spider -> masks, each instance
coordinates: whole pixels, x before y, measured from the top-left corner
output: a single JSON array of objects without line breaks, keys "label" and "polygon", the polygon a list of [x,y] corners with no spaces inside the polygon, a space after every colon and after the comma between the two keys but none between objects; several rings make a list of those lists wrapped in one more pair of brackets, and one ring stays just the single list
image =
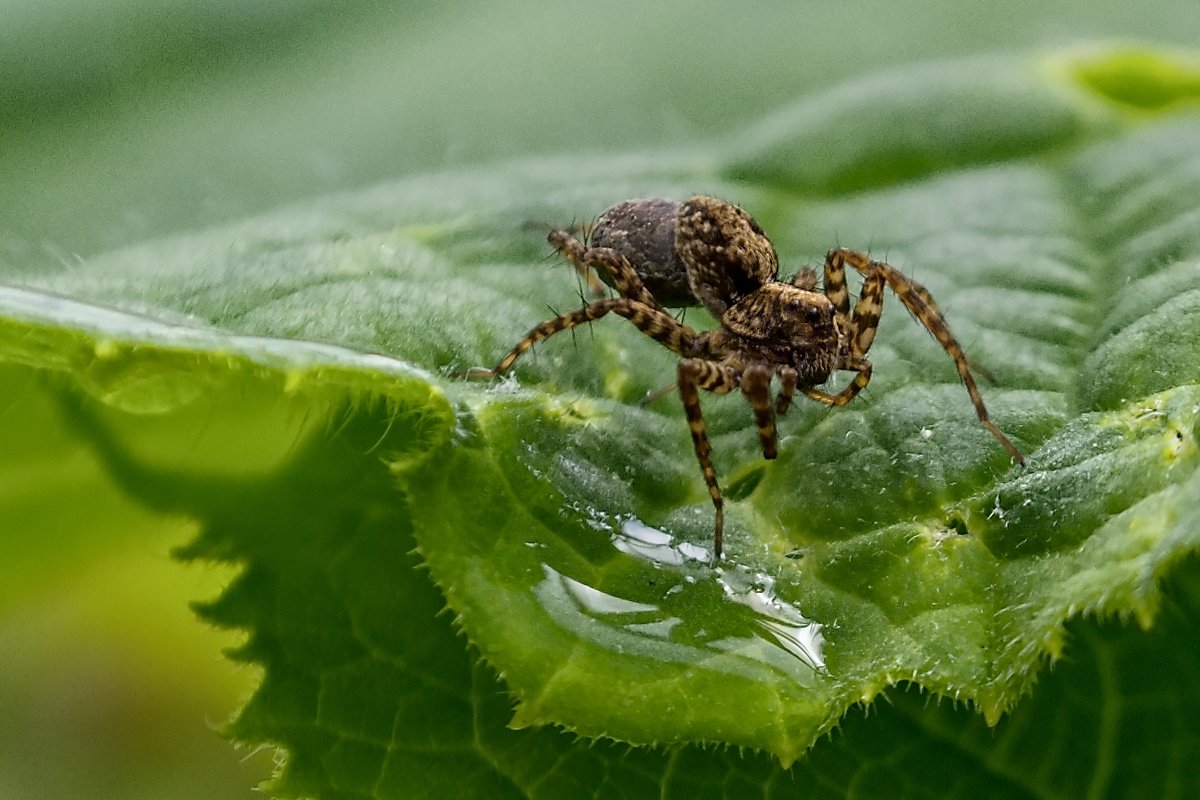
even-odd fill
[{"label": "spider", "polygon": [[[590,246],[563,229],[550,232],[548,242],[581,273],[594,283],[593,270],[621,296],[597,300],[535,326],[494,368],[467,370],[466,378],[498,377],[535,344],[555,334],[613,313],[628,319],[639,330],[680,356],[675,383],[683,403],[696,455],[715,511],[714,557],[722,558],[725,509],[700,403],[700,389],[723,395],[739,388],[752,408],[763,457],[770,460],[777,456],[776,416],[786,414],[796,392],[827,406],[845,406],[869,384],[873,369],[867,356],[878,327],[886,284],[951,356],[981,423],[1020,465],[1025,463],[1022,454],[990,419],[967,358],[928,290],[890,265],[870,258],[865,252],[839,247],[826,253],[822,292],[814,269],[803,267],[788,281],[780,280],[777,252],[756,221],[741,208],[713,197],[695,196],[682,203],[661,199],[629,200],[604,211],[590,233]],[[716,329],[698,332],[669,314],[663,306],[703,304],[720,324]],[[851,382],[836,394],[818,388],[838,369],[856,373]],[[866,277],[852,311],[844,273],[847,265]],[[778,377],[778,392],[772,401],[772,382]]]}]

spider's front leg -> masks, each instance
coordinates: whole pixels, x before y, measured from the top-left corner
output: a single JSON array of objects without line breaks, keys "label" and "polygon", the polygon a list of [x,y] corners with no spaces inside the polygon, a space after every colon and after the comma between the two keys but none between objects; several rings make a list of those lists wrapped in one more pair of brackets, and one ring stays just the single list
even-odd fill
[{"label": "spider's front leg", "polygon": [[847,360],[838,369],[853,370],[858,373],[852,382],[837,394],[831,394],[815,388],[805,388],[801,390],[804,395],[825,405],[839,407],[847,404],[857,396],[868,384],[871,378],[873,368],[871,362],[864,358],[857,361]]},{"label": "spider's front leg", "polygon": [[678,364],[677,383],[691,434],[696,455],[715,510],[714,547],[714,558],[719,560],[723,550],[723,525],[724,519],[723,500],[712,461],[712,452],[700,404],[699,393],[700,388],[719,394],[726,394],[738,385],[739,373],[737,369],[720,363],[687,357]]},{"label": "spider's front leg", "polygon": [[[858,372],[853,381],[836,395],[812,388],[803,389],[804,394],[810,398],[829,406],[843,406],[855,398],[869,383],[872,373],[872,366],[866,356],[875,337],[881,316],[885,283],[882,275],[874,272],[865,280],[852,314],[845,321],[848,351],[842,354],[837,366],[838,370],[852,370]],[[844,271],[839,269],[835,275],[833,289],[838,292],[837,280],[839,275],[844,278]],[[840,289],[844,301],[849,302],[843,279]],[[827,283],[827,291],[831,285]]]},{"label": "spider's front leg", "polygon": [[779,369],[780,385],[776,403],[776,412],[777,416],[785,415],[789,409],[798,383],[798,373],[792,366],[784,366]]},{"label": "spider's front leg", "polygon": [[[991,420],[977,385],[972,375],[966,354],[952,333],[943,315],[927,289],[889,264],[872,260],[866,253],[846,248],[836,248],[827,253],[825,265],[826,291],[836,307],[845,294],[844,265],[848,264],[866,277],[852,326],[851,358],[864,356],[874,337],[882,307],[882,286],[885,281],[905,306],[937,340],[952,359],[965,385],[980,422],[1010,454],[1018,464],[1024,465],[1024,458],[1019,451]],[[863,320],[859,321],[859,309],[868,298],[869,284],[871,301],[862,311]],[[832,284],[838,293],[837,298],[829,291]],[[863,377],[861,371],[856,381]]]},{"label": "spider's front leg", "polygon": [[610,313],[615,313],[627,319],[641,331],[681,356],[690,357],[699,351],[703,337],[664,311],[634,300],[622,297],[592,302],[583,307],[543,322],[536,326],[492,369],[473,368],[462,372],[459,376],[473,379],[495,377],[503,374],[527,351],[536,344],[555,334],[598,319]]},{"label": "spider's front leg", "polygon": [[775,411],[771,401],[770,388],[772,377],[772,370],[764,364],[753,364],[745,368],[741,375],[740,385],[744,395],[754,411],[757,430],[764,459],[770,460],[777,458],[777,439]]}]

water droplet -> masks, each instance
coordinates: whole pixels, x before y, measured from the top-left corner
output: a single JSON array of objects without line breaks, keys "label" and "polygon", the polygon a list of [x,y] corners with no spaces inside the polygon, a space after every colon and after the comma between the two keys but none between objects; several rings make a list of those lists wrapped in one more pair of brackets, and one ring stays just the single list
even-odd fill
[{"label": "water droplet", "polygon": [[711,553],[707,548],[687,542],[674,543],[674,539],[670,534],[651,527],[635,517],[631,517],[621,522],[619,532],[613,536],[614,547],[623,552],[662,565],[681,566],[688,562],[694,562],[707,565],[712,561]]},{"label": "water droplet", "polygon": [[[561,574],[544,564],[547,578],[537,589],[548,608],[551,595],[569,599],[572,611],[591,619],[593,636],[602,637],[600,629],[618,627],[622,633],[738,655],[794,674],[797,660],[814,673],[827,674],[824,661],[822,627],[778,595],[774,576],[735,564],[712,565],[711,550],[676,538],[633,517],[622,520],[612,542],[621,552],[662,569],[664,577],[677,579],[659,591],[660,605],[636,601],[606,593]],[[710,618],[699,610],[711,605],[715,587],[724,600],[737,606],[736,612],[715,607]],[[573,623],[574,629],[584,630],[582,623]],[[606,625],[595,626],[597,620]]]},{"label": "water droplet", "polygon": [[815,670],[825,671],[822,625],[807,618],[793,605],[779,598],[775,592],[775,578],[764,573],[752,572],[738,566],[721,569],[719,580],[728,598],[749,608],[756,614],[755,620],[761,631],[790,654]]},{"label": "water droplet", "polygon": [[[653,612],[659,609],[654,605],[627,600],[601,591],[566,576],[557,573],[562,585],[583,609],[594,615],[623,614],[634,614],[644,612]],[[554,571],[547,565],[543,565],[548,574]]]}]

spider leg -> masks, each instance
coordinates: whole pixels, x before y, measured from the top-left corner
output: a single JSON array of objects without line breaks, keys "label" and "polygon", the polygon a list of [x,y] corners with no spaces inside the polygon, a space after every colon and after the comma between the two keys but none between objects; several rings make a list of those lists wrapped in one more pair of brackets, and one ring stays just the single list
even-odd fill
[{"label": "spider leg", "polygon": [[791,404],[798,380],[798,372],[790,366],[783,366],[778,371],[780,378],[780,387],[776,403],[776,415],[781,416],[787,413]]},{"label": "spider leg", "polygon": [[834,306],[838,316],[839,321],[845,322],[849,315],[849,294],[845,277],[844,260],[831,257],[834,251],[830,251],[825,258],[823,277],[823,291]]},{"label": "spider leg", "polygon": [[757,430],[764,458],[769,460],[777,457],[777,436],[775,416],[775,410],[771,402],[770,387],[772,376],[772,369],[764,364],[752,364],[746,368],[742,374],[740,383],[742,391],[754,411]]},{"label": "spider leg", "polygon": [[588,247],[565,230],[553,230],[548,237],[549,243],[588,280],[589,286],[596,293],[603,294],[604,287],[597,277],[597,273],[607,274],[612,278],[614,287],[622,297],[637,301],[654,308],[662,308],[659,303],[645,286],[641,278],[625,256],[610,248]]},{"label": "spider leg", "polygon": [[849,328],[850,359],[861,359],[865,357],[873,342],[878,329],[883,306],[885,279],[882,274],[875,272],[869,275],[864,282],[858,300],[855,305]]},{"label": "spider leg", "polygon": [[547,236],[548,240],[555,248],[586,282],[590,291],[595,295],[604,296],[606,287],[596,274],[583,260],[583,255],[586,251],[586,246],[566,230],[555,229]]},{"label": "spider leg", "polygon": [[649,391],[645,394],[639,402],[640,405],[648,405],[664,397],[672,392],[676,389],[676,382],[672,381]]},{"label": "spider leg", "polygon": [[872,372],[872,364],[864,358],[853,358],[844,359],[839,369],[854,370],[858,373],[850,384],[837,394],[832,394],[813,388],[801,388],[802,393],[811,399],[830,406],[843,406],[850,402],[864,388],[868,385]]},{"label": "spider leg", "polygon": [[723,500],[712,461],[712,452],[700,404],[699,389],[703,388],[719,394],[727,393],[738,384],[737,370],[730,366],[694,358],[686,358],[679,363],[677,373],[677,383],[692,437],[695,452],[715,510],[714,557],[720,559],[723,548]]},{"label": "spider leg", "polygon": [[991,420],[977,385],[971,373],[968,359],[927,289],[885,262],[873,261],[866,253],[845,248],[836,248],[828,252],[826,259],[826,273],[828,277],[831,269],[840,275],[846,263],[870,279],[874,275],[881,275],[904,305],[935,338],[955,363],[956,368],[965,385],[980,422],[1010,454],[1018,464],[1024,465],[1024,457]]},{"label": "spider leg", "polygon": [[695,355],[704,338],[665,311],[628,298],[613,298],[593,302],[581,308],[542,322],[527,333],[525,337],[492,369],[472,369],[462,373],[463,377],[472,378],[496,377],[506,372],[519,357],[537,343],[555,334],[598,319],[610,313],[615,313],[627,319],[641,331],[681,356],[688,357]]},{"label": "spider leg", "polygon": [[885,281],[882,274],[876,272],[868,275],[848,322],[848,338],[851,352],[843,354],[837,369],[854,370],[858,373],[850,384],[837,394],[832,394],[813,388],[806,388],[801,391],[810,398],[829,406],[842,406],[854,399],[869,383],[873,367],[866,357],[875,337],[882,311]]}]

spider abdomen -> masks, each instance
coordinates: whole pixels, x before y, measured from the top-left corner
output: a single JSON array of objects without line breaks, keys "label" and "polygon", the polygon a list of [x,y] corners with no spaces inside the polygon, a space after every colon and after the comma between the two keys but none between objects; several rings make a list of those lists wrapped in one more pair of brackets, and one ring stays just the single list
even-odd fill
[{"label": "spider abdomen", "polygon": [[[590,230],[589,243],[594,248],[610,248],[626,258],[645,287],[660,305],[671,307],[702,305],[719,318],[730,305],[778,278],[778,260],[775,249],[755,220],[741,208],[701,194],[681,203],[666,199],[652,198],[623,201],[605,209]],[[612,275],[600,269],[599,279],[613,286]]]},{"label": "spider abdomen", "polygon": [[[686,265],[680,260],[676,247],[677,216],[682,204],[668,199],[635,199],[619,203],[603,211],[589,232],[590,243],[593,247],[610,248],[622,255],[634,266],[639,278],[657,301],[667,307],[693,306],[698,303],[690,285]],[[612,275],[600,270],[599,279],[612,286]]]}]

